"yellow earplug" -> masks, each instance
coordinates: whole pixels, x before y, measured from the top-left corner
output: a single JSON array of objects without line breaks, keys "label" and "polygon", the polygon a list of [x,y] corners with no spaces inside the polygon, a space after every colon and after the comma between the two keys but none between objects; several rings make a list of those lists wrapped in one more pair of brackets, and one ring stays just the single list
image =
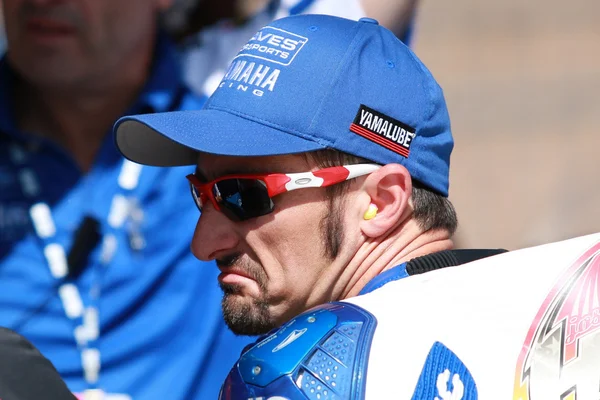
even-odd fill
[{"label": "yellow earplug", "polygon": [[372,219],[376,216],[378,211],[378,207],[375,204],[371,203],[368,208],[368,209],[363,216],[364,220],[368,220]]}]

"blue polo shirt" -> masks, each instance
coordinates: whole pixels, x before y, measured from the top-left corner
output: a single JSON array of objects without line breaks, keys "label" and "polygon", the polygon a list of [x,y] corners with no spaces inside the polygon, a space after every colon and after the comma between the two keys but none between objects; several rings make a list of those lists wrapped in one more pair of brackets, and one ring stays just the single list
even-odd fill
[{"label": "blue polo shirt", "polygon": [[[56,144],[21,131],[17,127],[11,101],[13,72],[4,58],[0,63],[0,326],[13,328],[33,342],[53,363],[74,393],[90,389],[89,379],[85,380],[82,359],[82,349],[75,340],[76,323],[68,316],[58,289],[61,282],[52,275],[42,238],[30,218],[31,205],[41,201],[48,206],[55,226],[53,241],[68,254],[78,229],[86,216],[99,222],[97,230],[101,237],[110,232],[116,240],[112,247],[99,244],[90,249],[87,265],[71,282],[78,290],[84,307],[93,303],[98,311],[100,333],[93,345],[98,350],[101,368],[95,386],[110,394],[127,395],[118,399],[216,399],[221,384],[245,345],[254,339],[234,336],[223,323],[220,306],[222,293],[217,283],[218,268],[211,262],[199,262],[190,252],[189,246],[198,212],[190,196],[185,176],[192,168],[142,168],[135,188],[125,193],[129,211],[117,229],[110,220],[111,205],[120,190],[118,182],[124,160],[115,149],[110,129],[90,171],[82,173],[72,158]],[[162,39],[157,43],[156,58],[149,81],[136,102],[127,113],[157,112],[200,108],[204,100],[191,94],[182,84],[174,50],[166,40]],[[28,174],[37,181],[36,196],[25,195]],[[15,147],[21,164],[15,165]],[[108,262],[106,248],[113,248]]]}]

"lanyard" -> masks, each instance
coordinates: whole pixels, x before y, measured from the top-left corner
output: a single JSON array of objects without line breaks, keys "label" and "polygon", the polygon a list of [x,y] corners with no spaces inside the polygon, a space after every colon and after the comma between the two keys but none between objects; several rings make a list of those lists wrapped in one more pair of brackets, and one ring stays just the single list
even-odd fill
[{"label": "lanyard", "polygon": [[[103,272],[112,260],[118,246],[117,233],[128,223],[128,232],[129,246],[134,250],[141,250],[145,245],[145,240],[139,229],[143,218],[143,213],[139,203],[132,193],[137,187],[143,166],[127,160],[122,161],[115,192],[111,200],[110,208],[104,226],[106,230],[101,240],[100,267],[92,270],[92,283],[88,296],[89,300],[85,304],[76,284],[67,280],[69,269],[66,250],[56,239],[56,225],[50,206],[42,200],[40,182],[34,171],[28,164],[28,155],[20,144],[13,142],[9,150],[10,158],[15,168],[22,192],[33,204],[29,210],[34,229],[43,247],[43,252],[51,274],[58,286],[58,294],[66,315],[73,323],[73,334],[79,350],[85,379],[88,387],[83,394],[85,400],[103,400],[131,400],[130,396],[122,394],[109,395],[97,387],[101,366],[101,355],[97,345],[100,331],[98,306]],[[151,113],[159,111],[175,111],[180,110],[189,91],[184,85],[179,85],[165,108],[157,111],[153,106],[144,106],[138,113]]]},{"label": "lanyard", "polygon": [[[67,317],[73,321],[73,334],[81,355],[84,377],[90,389],[95,389],[98,381],[101,363],[101,355],[97,345],[99,334],[99,321],[98,302],[100,294],[103,271],[113,258],[118,245],[116,232],[121,229],[128,219],[139,220],[141,216],[132,192],[137,187],[142,166],[126,160],[122,162],[118,179],[118,188],[112,198],[108,216],[108,231],[103,236],[101,242],[100,263],[101,267],[92,269],[92,283],[89,294],[89,301],[85,305],[76,283],[67,280],[69,269],[65,248],[56,239],[56,225],[50,206],[40,199],[41,189],[39,180],[33,169],[26,164],[28,156],[19,144],[13,142],[10,147],[10,158],[16,169],[18,179],[23,193],[32,203],[29,212],[35,231],[43,247],[43,253],[52,276],[58,284],[58,294]],[[143,246],[143,237],[135,230],[130,236],[131,247]]]}]

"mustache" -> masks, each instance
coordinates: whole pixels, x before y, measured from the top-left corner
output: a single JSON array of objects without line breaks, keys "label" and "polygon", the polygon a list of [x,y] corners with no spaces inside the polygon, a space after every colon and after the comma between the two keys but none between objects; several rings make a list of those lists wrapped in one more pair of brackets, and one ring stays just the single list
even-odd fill
[{"label": "mustache", "polygon": [[230,267],[234,265],[241,259],[242,255],[238,253],[239,254],[232,254],[215,260],[218,267]]},{"label": "mustache", "polygon": [[24,2],[18,12],[19,17],[21,21],[25,21],[30,18],[47,18],[72,27],[79,30],[85,26],[84,18],[78,10],[64,4],[54,5],[44,5],[42,6],[34,4],[31,2]]}]

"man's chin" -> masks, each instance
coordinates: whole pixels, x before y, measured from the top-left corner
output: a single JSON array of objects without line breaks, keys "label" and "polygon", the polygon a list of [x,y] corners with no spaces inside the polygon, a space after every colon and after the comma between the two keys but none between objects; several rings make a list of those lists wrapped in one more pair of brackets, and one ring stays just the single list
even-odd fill
[{"label": "man's chin", "polygon": [[232,287],[228,288],[223,288],[225,294],[222,301],[222,309],[224,320],[233,333],[240,335],[246,335],[253,336],[265,334],[277,326],[272,320],[267,303],[259,300],[250,299],[242,295]]}]

